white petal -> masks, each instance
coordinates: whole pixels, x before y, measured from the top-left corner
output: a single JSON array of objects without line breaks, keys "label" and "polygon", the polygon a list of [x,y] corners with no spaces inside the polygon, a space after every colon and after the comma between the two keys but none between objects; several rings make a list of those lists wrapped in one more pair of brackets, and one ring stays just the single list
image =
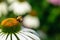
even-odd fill
[{"label": "white petal", "polygon": [[28,2],[24,2],[20,3],[18,2],[14,2],[9,8],[10,12],[12,9],[15,15],[24,15],[26,13],[31,11],[31,7]]},{"label": "white petal", "polygon": [[22,28],[21,31],[24,32],[29,32],[34,34],[38,36],[39,36],[39,34],[33,30],[28,28]]},{"label": "white petal", "polygon": [[0,4],[0,14],[3,15],[1,14],[6,15],[7,15],[8,10],[7,9],[7,4],[3,2],[1,3]]},{"label": "white petal", "polygon": [[22,35],[23,40],[24,39],[25,40],[33,40],[31,38],[27,36],[20,32],[18,33],[17,34],[17,35],[20,39]]},{"label": "white petal", "polygon": [[16,34],[20,40],[26,40],[26,38],[25,38],[20,34]]},{"label": "white petal", "polygon": [[22,36],[24,37],[28,40],[33,40],[33,39],[21,33]]},{"label": "white petal", "polygon": [[28,15],[25,17],[24,17],[23,21],[23,25],[29,28],[38,28],[40,25],[38,17],[35,17]]},{"label": "white petal", "polygon": [[5,40],[7,35],[8,34],[4,34],[0,35],[0,40]]},{"label": "white petal", "polygon": [[31,33],[27,32],[22,32],[23,34],[30,37],[35,40],[39,40],[41,39],[37,36]]},{"label": "white petal", "polygon": [[14,35],[13,33],[12,35],[12,40],[17,40],[17,39]]},{"label": "white petal", "polygon": [[3,34],[1,31],[0,36]]},{"label": "white petal", "polygon": [[7,39],[8,40],[12,40],[10,38],[10,34]]}]

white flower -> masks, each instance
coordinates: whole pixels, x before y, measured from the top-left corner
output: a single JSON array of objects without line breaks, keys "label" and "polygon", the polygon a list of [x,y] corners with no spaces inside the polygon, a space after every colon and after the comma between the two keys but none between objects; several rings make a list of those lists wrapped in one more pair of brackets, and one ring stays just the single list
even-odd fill
[{"label": "white flower", "polygon": [[8,34],[7,32],[7,34],[0,31],[0,39],[3,40],[40,40],[40,38],[35,34],[37,34],[34,30],[26,28],[22,28],[21,31],[20,31],[17,33]]},{"label": "white flower", "polygon": [[7,15],[7,11],[8,13],[7,8],[7,4],[5,2],[1,2],[3,3],[0,3],[0,17],[3,15]]},{"label": "white flower", "polygon": [[15,18],[8,18],[6,19],[1,22],[0,29],[0,39],[3,40],[40,40],[40,37],[37,35],[40,35],[33,30],[28,28],[26,28],[22,26],[21,25]]},{"label": "white flower", "polygon": [[31,7],[27,1],[21,2],[15,1],[17,2],[12,3],[9,7],[9,9],[11,12],[12,10],[14,14],[17,15],[25,15],[23,14],[27,13],[31,11]]},{"label": "white flower", "polygon": [[29,28],[38,28],[40,25],[38,17],[34,16],[26,15],[28,16],[24,17],[23,21],[23,25]]}]

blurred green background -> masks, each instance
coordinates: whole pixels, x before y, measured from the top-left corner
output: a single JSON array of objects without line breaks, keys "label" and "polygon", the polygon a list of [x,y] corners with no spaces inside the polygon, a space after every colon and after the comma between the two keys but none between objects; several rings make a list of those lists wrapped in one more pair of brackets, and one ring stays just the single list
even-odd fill
[{"label": "blurred green background", "polygon": [[37,12],[37,14],[39,18],[41,24],[40,25],[39,31],[40,30],[44,31],[47,35],[48,36],[47,40],[60,40],[60,6],[55,6],[51,4],[50,4],[45,0],[28,0],[34,10],[35,9]]}]

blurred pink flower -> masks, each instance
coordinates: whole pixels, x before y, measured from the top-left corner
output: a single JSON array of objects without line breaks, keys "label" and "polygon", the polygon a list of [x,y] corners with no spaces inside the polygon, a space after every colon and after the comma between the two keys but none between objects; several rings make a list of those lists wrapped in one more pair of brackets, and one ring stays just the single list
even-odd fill
[{"label": "blurred pink flower", "polygon": [[47,1],[55,5],[59,5],[60,7],[60,0],[49,0]]}]

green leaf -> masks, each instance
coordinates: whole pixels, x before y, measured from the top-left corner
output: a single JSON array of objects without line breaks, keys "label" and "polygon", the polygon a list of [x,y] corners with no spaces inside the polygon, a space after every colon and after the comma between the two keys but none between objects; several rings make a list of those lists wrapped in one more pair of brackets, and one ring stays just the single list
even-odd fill
[{"label": "green leaf", "polygon": [[48,17],[47,21],[51,23],[55,22],[55,21],[57,17],[60,13],[60,12],[59,8],[54,8],[50,11],[50,15]]}]

